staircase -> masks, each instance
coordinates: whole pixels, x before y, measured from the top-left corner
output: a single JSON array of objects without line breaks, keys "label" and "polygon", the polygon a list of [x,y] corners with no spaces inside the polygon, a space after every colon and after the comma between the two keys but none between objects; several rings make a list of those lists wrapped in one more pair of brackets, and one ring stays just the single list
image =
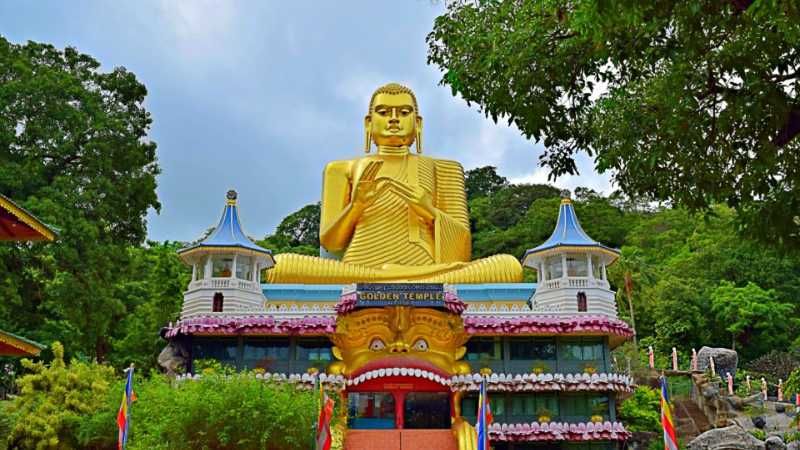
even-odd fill
[{"label": "staircase", "polygon": [[698,435],[712,428],[712,424],[708,420],[706,416],[696,403],[692,400],[688,398],[683,398],[679,399],[674,399],[673,403],[674,407],[674,417],[676,428],[676,433],[680,441],[684,443],[688,443]]}]

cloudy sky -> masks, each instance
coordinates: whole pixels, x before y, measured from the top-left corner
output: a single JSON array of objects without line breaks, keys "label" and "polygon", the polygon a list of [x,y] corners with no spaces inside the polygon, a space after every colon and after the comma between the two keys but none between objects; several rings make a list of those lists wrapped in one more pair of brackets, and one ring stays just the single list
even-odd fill
[{"label": "cloudy sky", "polygon": [[[362,121],[371,92],[380,84],[396,80],[415,89],[425,123],[425,153],[460,160],[466,169],[495,164],[501,173],[516,182],[547,182],[547,170],[537,166],[542,147],[524,139],[516,129],[490,121],[438,83],[441,75],[435,67],[426,65],[426,37],[445,3],[431,0],[391,1],[217,1],[139,0],[134,2],[48,1],[31,2],[0,0],[0,34],[13,42],[32,40],[52,43],[58,47],[73,46],[101,61],[104,70],[125,65],[148,87],[147,107],[155,120],[149,137],[158,144],[158,158],[162,170],[157,191],[163,208],[148,215],[150,239],[191,240],[216,223],[228,188],[239,190],[242,219],[251,237],[268,235],[285,215],[319,199],[324,162],[361,155]],[[582,156],[580,177],[562,177],[555,183],[561,187],[587,186],[608,193],[608,176],[594,173],[591,162]]]}]

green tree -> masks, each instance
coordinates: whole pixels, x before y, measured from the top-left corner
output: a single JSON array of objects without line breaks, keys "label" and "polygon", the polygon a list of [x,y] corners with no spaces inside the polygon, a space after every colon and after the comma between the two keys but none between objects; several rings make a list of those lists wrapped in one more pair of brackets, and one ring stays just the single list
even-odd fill
[{"label": "green tree", "polygon": [[625,424],[627,429],[632,432],[657,432],[661,430],[660,413],[660,395],[658,391],[652,388],[645,386],[639,386],[635,390],[632,396],[621,403],[619,410],[619,417]]},{"label": "green tree", "polygon": [[737,342],[747,345],[751,340],[766,341],[759,346],[769,348],[779,348],[780,344],[788,345],[787,330],[797,325],[797,320],[790,317],[794,309],[792,305],[781,303],[776,300],[774,291],[763,289],[753,282],[749,282],[743,287],[738,287],[727,281],[722,281],[719,285],[711,294],[712,310],[720,322],[727,324],[726,329],[731,335],[731,346],[735,351]]},{"label": "green tree", "polygon": [[469,103],[476,103],[487,116],[515,124],[525,136],[543,142],[546,148],[541,160],[554,176],[577,173],[575,155],[582,150],[595,157],[597,170],[611,170],[616,184],[629,195],[670,201],[693,210],[711,208],[714,203],[726,202],[740,212],[738,218],[753,235],[773,244],[800,247],[800,99],[800,7],[795,0],[751,1],[679,0],[542,1],[480,0],[472,2],[450,2],[428,37],[428,61],[443,69],[442,82]]},{"label": "green tree", "polygon": [[509,184],[507,178],[497,174],[495,166],[485,166],[469,170],[465,173],[465,188],[468,201],[478,197],[483,197],[490,196]]},{"label": "green tree", "polygon": [[284,218],[278,226],[274,234],[266,236],[263,240],[257,243],[262,246],[278,253],[290,252],[311,255],[318,255],[320,246],[319,237],[320,211],[320,203],[307,205]]},{"label": "green tree", "polygon": [[[54,358],[48,366],[41,362],[34,363],[26,359],[21,363],[31,373],[19,378],[20,393],[9,409],[14,424],[10,434],[6,437],[9,448],[22,449],[71,449],[84,448],[78,444],[77,437],[80,418],[101,410],[114,377],[114,369],[106,366],[73,360],[69,365],[65,364],[63,346],[56,341],[52,346]],[[119,402],[119,390],[115,396]]]},{"label": "green tree", "polygon": [[0,327],[21,332],[39,341],[63,340],[72,351],[102,358],[108,353],[113,326],[126,312],[126,305],[116,296],[114,286],[128,264],[127,246],[140,244],[146,235],[145,216],[148,208],[160,208],[155,191],[158,168],[155,155],[156,145],[146,137],[152,120],[143,105],[147,91],[134,75],[123,68],[101,73],[98,61],[72,48],[61,50],[41,43],[13,44],[0,36],[0,191],[60,230],[57,244],[9,244],[0,247]]}]

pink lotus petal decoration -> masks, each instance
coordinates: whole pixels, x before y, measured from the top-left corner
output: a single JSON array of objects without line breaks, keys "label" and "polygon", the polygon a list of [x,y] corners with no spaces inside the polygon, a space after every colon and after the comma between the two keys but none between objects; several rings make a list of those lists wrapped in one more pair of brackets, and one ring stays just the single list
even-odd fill
[{"label": "pink lotus petal decoration", "polygon": [[468,316],[464,318],[464,323],[467,333],[475,335],[484,334],[488,335],[501,334],[527,334],[531,333],[546,334],[562,334],[595,333],[612,334],[624,337],[633,337],[633,332],[629,325],[621,320],[604,316],[585,315],[566,317],[559,317],[536,315],[525,315],[511,318],[492,316]]},{"label": "pink lotus petal decoration", "polygon": [[[600,392],[631,392],[635,386],[631,377],[623,374],[567,374],[555,373],[514,375],[510,374],[495,373],[487,380],[487,387],[489,391],[515,392],[531,392],[554,391],[579,392],[587,391]],[[470,376],[460,375],[451,377],[451,390],[455,392],[478,391],[478,384],[473,380],[480,379],[479,373]]]},{"label": "pink lotus petal decoration", "polygon": [[626,441],[631,435],[620,422],[607,422],[601,423],[594,423],[590,422],[582,423],[551,422],[545,423],[534,422],[530,424],[503,424],[493,423],[489,428],[489,436],[492,441],[588,441],[602,440]]},{"label": "pink lotus petal decoration", "polygon": [[203,316],[196,317],[180,321],[166,331],[166,337],[170,338],[180,335],[228,335],[251,334],[293,335],[300,335],[311,334],[316,335],[333,333],[335,329],[335,316],[308,316],[301,318],[295,318],[278,320],[271,316],[265,315],[263,316],[224,317]]}]

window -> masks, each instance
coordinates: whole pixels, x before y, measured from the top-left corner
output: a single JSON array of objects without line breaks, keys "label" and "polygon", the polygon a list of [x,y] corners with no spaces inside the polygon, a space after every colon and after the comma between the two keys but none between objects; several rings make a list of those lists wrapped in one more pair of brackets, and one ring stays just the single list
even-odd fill
[{"label": "window", "polygon": [[511,421],[517,423],[529,423],[533,421],[537,421],[540,416],[546,415],[553,420],[557,419],[559,411],[558,404],[558,400],[555,394],[512,394],[509,399]]},{"label": "window", "polygon": [[591,416],[596,415],[600,415],[607,419],[609,416],[609,400],[607,396],[594,394],[571,394],[562,396],[562,404],[564,407],[562,419],[571,422],[581,421],[584,422],[590,420]]},{"label": "window", "polygon": [[599,256],[595,255],[591,255],[592,269],[592,273],[595,279],[602,279],[602,262]]},{"label": "window", "polygon": [[354,392],[348,394],[348,426],[352,429],[391,429],[395,428],[395,405],[394,398],[391,393],[375,392]]},{"label": "window", "polygon": [[450,397],[448,392],[411,392],[406,395],[404,401],[404,420],[403,425],[404,429],[449,429],[451,425],[450,402]]},{"label": "window", "polygon": [[580,341],[567,341],[562,344],[561,358],[565,360],[578,361],[599,361],[604,359],[603,349],[603,345],[601,341],[594,339],[588,339]]},{"label": "window", "polygon": [[567,263],[567,276],[572,277],[588,277],[587,256],[584,254],[576,254],[572,253],[567,255],[566,259]]},{"label": "window", "polygon": [[556,343],[554,338],[513,338],[509,340],[510,352],[510,360],[556,360]]},{"label": "window", "polygon": [[212,277],[220,277],[224,278],[231,277],[233,264],[233,257],[216,257],[213,259],[212,272]]},{"label": "window", "polygon": [[246,338],[244,342],[242,365],[247,368],[251,369],[256,368],[261,368],[267,371],[274,370],[276,362],[289,361],[289,338]]},{"label": "window", "polygon": [[502,359],[502,341],[498,338],[472,338],[466,343],[467,351],[465,358],[468,361],[499,360]]},{"label": "window", "polygon": [[558,278],[561,278],[563,274],[562,269],[562,262],[561,255],[557,255],[546,258],[546,264],[545,262],[546,279],[550,280]]},{"label": "window", "polygon": [[251,259],[248,257],[241,257],[237,257],[236,273],[236,277],[243,280],[252,280],[252,270]]},{"label": "window", "polygon": [[224,365],[236,367],[238,358],[238,345],[236,339],[222,338],[214,339],[194,339],[192,346],[192,361],[208,359],[217,360]]},{"label": "window", "polygon": [[222,293],[218,292],[214,294],[212,302],[212,312],[221,312],[223,311],[224,301],[224,296]]},{"label": "window", "polygon": [[584,292],[578,292],[577,295],[577,308],[578,312],[587,312],[588,305],[586,293]]},{"label": "window", "polygon": [[304,361],[332,361],[331,350],[332,344],[327,340],[310,339],[306,340],[301,339],[297,341],[295,360]]}]

